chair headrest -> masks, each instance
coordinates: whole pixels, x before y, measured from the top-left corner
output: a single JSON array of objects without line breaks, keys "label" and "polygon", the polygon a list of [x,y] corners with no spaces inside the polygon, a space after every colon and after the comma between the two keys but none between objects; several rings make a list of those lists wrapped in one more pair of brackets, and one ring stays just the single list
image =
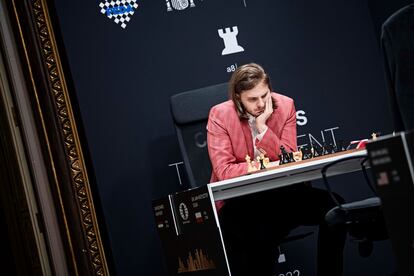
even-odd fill
[{"label": "chair headrest", "polygon": [[192,123],[200,121],[207,120],[209,111],[213,106],[224,101],[228,100],[228,92],[227,94],[228,86],[227,82],[220,84],[192,90],[171,96],[170,101],[172,115],[175,123],[178,124],[183,124]]}]

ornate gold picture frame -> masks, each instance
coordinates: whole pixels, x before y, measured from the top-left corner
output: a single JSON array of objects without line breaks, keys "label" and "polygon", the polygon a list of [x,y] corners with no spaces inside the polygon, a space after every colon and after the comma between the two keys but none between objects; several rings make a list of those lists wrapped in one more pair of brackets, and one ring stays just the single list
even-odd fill
[{"label": "ornate gold picture frame", "polygon": [[25,77],[25,81],[41,144],[41,149],[47,169],[49,182],[53,197],[53,203],[56,210],[68,268],[70,275],[109,275],[111,270],[107,260],[110,252],[106,237],[103,219],[100,215],[99,202],[87,150],[86,141],[83,137],[81,123],[70,78],[70,73],[66,64],[63,46],[59,33],[59,25],[55,15],[52,1],[40,0],[6,0],[7,12],[10,18],[10,24],[14,34],[21,66]]}]

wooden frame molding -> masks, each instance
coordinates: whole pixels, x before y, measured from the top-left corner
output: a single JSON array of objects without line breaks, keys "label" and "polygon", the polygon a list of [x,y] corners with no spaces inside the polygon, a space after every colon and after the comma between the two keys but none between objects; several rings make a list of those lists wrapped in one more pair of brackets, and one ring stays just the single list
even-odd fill
[{"label": "wooden frame molding", "polygon": [[67,260],[71,271],[75,275],[110,275],[102,237],[99,225],[102,225],[103,218],[98,219],[95,202],[99,202],[99,199],[93,200],[93,183],[87,169],[90,164],[85,159],[86,152],[80,137],[77,119],[79,116],[73,108],[75,95],[68,85],[71,81],[65,78],[65,70],[69,69],[63,65],[62,59],[64,55],[62,42],[56,40],[57,22],[52,19],[57,17],[49,13],[55,11],[48,0],[9,0],[10,14],[13,18],[16,38],[20,47],[20,55],[26,71],[28,85],[37,124],[37,128],[44,142],[42,150],[47,159],[47,164],[50,169],[48,173],[54,196],[55,205],[58,211],[62,234],[65,238],[65,244]]}]

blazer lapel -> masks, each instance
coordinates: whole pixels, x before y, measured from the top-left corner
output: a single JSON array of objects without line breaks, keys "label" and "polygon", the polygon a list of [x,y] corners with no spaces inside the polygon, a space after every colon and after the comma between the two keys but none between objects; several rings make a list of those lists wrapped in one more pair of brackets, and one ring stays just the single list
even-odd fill
[{"label": "blazer lapel", "polygon": [[280,124],[280,120],[278,120],[278,117],[280,117],[280,115],[278,111],[278,109],[275,110],[274,109],[272,114],[267,121],[267,125],[270,126],[271,126],[272,131],[280,138],[279,136],[279,132],[282,127]]},{"label": "blazer lapel", "polygon": [[245,140],[248,153],[252,160],[254,159],[254,151],[251,130],[248,124],[248,121],[244,119],[242,119],[241,122],[243,133]]}]

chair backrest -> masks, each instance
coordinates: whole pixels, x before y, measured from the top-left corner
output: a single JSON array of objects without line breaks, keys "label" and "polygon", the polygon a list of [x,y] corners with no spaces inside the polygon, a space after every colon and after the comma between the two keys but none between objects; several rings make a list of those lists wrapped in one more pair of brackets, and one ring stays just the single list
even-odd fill
[{"label": "chair backrest", "polygon": [[[332,189],[327,179],[327,173],[328,169],[339,163],[346,162],[352,159],[357,159],[362,158],[359,156],[354,156],[341,159],[332,162],[324,166],[321,171],[325,186],[337,206],[328,211],[325,217],[326,223],[331,227],[346,226],[349,235],[359,242],[358,246],[359,252],[362,257],[367,257],[371,254],[373,249],[372,244],[373,241],[379,241],[387,239],[388,235],[382,210],[382,206],[380,198],[376,196],[370,197],[363,200],[354,201],[342,204],[335,197],[332,191]],[[367,155],[360,163],[364,175],[365,181],[372,190],[375,195],[376,191],[371,183],[366,171],[365,163],[368,159]]]},{"label": "chair backrest", "polygon": [[189,181],[190,187],[197,187],[209,183],[211,175],[211,163],[208,155],[206,126],[208,118],[209,111],[211,107],[228,99],[228,83],[222,83],[181,93],[172,96],[170,100],[171,107],[171,111],[184,164]]}]

